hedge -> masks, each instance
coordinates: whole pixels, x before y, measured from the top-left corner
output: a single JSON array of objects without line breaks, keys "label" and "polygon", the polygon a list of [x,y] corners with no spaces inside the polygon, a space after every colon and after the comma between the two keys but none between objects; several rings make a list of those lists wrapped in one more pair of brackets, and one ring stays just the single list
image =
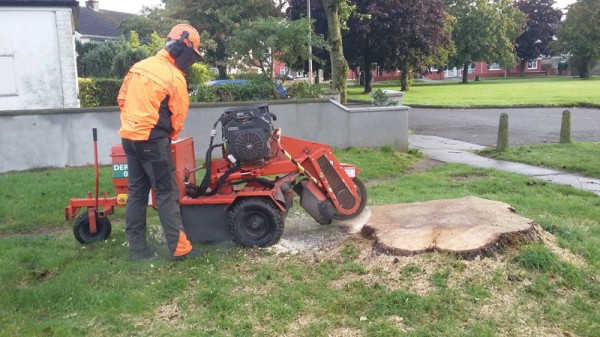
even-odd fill
[{"label": "hedge", "polygon": [[88,78],[79,78],[79,98],[81,107],[118,106],[117,99],[118,93],[122,84],[122,79],[110,79]]}]

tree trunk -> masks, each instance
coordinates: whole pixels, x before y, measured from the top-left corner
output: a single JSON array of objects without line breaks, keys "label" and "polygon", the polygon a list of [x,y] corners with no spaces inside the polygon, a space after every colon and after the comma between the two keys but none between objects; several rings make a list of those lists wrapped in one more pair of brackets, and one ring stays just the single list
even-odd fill
[{"label": "tree trunk", "polygon": [[368,59],[363,63],[364,69],[365,78],[364,85],[364,93],[371,93],[372,91],[372,87],[373,77],[371,69],[372,65],[372,62]]},{"label": "tree trunk", "polygon": [[526,73],[525,75],[526,69],[525,71],[526,67],[525,69],[527,62],[527,61],[523,59],[521,59],[520,66],[521,77],[525,77]]},{"label": "tree trunk", "polygon": [[401,70],[400,81],[401,87],[401,91],[408,91],[409,89],[409,79],[410,73],[407,67],[400,69]]},{"label": "tree trunk", "polygon": [[227,67],[224,65],[218,65],[217,67],[219,74],[219,79],[227,79]]},{"label": "tree trunk", "polygon": [[340,93],[340,103],[346,104],[347,100],[347,81],[348,65],[343,53],[343,48],[341,30],[341,25],[339,15],[340,4],[338,0],[324,0],[323,5],[328,24],[328,29],[329,43],[331,48],[330,52],[331,68],[331,89]]},{"label": "tree trunk", "polygon": [[469,62],[467,62],[463,64],[462,82],[464,84],[468,83],[468,72]]}]

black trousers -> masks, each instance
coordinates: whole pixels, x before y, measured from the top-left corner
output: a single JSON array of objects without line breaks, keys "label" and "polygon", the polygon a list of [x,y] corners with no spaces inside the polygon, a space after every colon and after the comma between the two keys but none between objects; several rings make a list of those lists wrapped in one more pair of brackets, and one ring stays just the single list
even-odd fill
[{"label": "black trousers", "polygon": [[159,216],[170,254],[173,255],[180,245],[179,249],[192,249],[184,234],[179,202],[179,190],[176,182],[174,161],[169,140],[166,137],[147,141],[134,141],[122,138],[122,143],[128,164],[128,198],[126,208],[126,233],[130,249],[141,250],[147,248],[146,225],[146,213],[152,187],[155,193]]}]

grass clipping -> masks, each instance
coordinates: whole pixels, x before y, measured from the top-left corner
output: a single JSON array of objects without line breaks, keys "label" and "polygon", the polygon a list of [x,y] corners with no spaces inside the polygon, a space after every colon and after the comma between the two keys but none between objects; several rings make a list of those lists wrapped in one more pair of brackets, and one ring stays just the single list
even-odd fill
[{"label": "grass clipping", "polygon": [[374,241],[376,251],[392,255],[412,255],[427,252],[439,251],[459,254],[467,259],[482,255],[487,256],[500,252],[512,244],[539,239],[539,235],[532,220],[519,216],[510,205],[500,202],[471,197],[466,197],[461,199],[441,200],[371,207],[371,217],[360,232],[362,236]]}]

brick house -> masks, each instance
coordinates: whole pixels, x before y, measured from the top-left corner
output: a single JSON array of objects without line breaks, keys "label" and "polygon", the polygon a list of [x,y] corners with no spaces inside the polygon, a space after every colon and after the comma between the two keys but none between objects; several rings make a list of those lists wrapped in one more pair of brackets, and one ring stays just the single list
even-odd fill
[{"label": "brick house", "polygon": [[51,109],[79,107],[74,38],[74,29],[77,19],[78,2],[74,0],[9,0],[0,2],[0,28],[3,33],[0,37],[0,110]]},{"label": "brick house", "polygon": [[[492,77],[518,77],[522,75],[518,66],[510,69],[508,71],[496,64],[489,64],[483,61],[474,62],[474,67],[469,67],[468,79]],[[557,74],[557,62],[556,58],[538,58],[538,59],[528,62],[525,74],[526,77],[535,76],[544,76]],[[441,80],[455,78],[462,78],[462,69],[455,68],[439,72],[435,69],[431,69],[431,73],[423,75],[423,78],[434,80]],[[377,68],[373,70],[373,80],[377,81],[394,80],[399,79],[400,71],[384,71]],[[349,72],[349,80],[356,80],[357,75],[353,72]]]}]

